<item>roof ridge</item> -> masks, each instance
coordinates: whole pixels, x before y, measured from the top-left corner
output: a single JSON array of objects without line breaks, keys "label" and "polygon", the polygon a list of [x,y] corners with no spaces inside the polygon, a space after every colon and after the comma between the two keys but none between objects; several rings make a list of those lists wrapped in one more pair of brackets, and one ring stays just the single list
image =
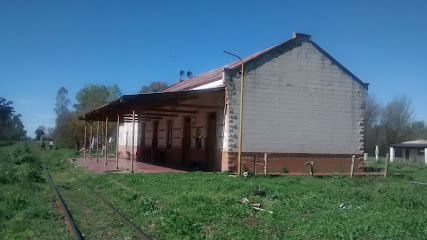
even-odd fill
[{"label": "roof ridge", "polygon": [[[235,69],[241,65],[240,59],[229,64],[218,67],[203,73],[199,74],[194,77],[174,84],[167,88],[162,92],[167,92],[181,90],[185,90],[197,87],[202,85],[207,84],[219,79],[219,77],[222,77],[222,72],[224,68]],[[362,81],[330,55],[318,45],[313,41],[311,39],[310,35],[304,34],[294,34],[293,38],[289,39],[285,41],[257,52],[246,57],[242,59],[245,64],[270,51],[284,45],[296,40],[303,41],[311,43],[314,47],[329,59],[333,64],[337,65],[340,69],[346,73],[354,80],[367,89],[369,84]]]}]

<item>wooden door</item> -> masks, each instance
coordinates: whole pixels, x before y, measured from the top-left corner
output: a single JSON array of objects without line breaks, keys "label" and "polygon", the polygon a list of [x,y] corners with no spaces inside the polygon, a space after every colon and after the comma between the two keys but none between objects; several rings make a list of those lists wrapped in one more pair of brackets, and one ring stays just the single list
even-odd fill
[{"label": "wooden door", "polygon": [[153,127],[152,131],[153,129],[152,145],[152,149],[157,149],[158,145],[158,121],[153,121]]},{"label": "wooden door", "polygon": [[140,136],[139,146],[141,150],[145,148],[145,122],[139,122],[139,128],[139,132],[138,136]]}]

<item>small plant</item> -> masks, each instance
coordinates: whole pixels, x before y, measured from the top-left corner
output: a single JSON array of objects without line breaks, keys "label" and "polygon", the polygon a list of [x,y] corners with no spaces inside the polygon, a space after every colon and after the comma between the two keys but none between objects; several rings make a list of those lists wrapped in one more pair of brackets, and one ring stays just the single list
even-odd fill
[{"label": "small plant", "polygon": [[287,168],[285,166],[281,166],[280,168],[280,172],[283,173],[288,173],[289,172]]}]

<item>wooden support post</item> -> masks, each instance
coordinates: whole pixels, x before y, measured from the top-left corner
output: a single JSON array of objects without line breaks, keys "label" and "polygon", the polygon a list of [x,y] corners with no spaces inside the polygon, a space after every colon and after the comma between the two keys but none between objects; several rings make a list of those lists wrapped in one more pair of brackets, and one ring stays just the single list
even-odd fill
[{"label": "wooden support post", "polygon": [[256,170],[257,160],[257,155],[255,155],[254,160],[254,175],[256,175],[256,172],[257,168]]},{"label": "wooden support post", "polygon": [[99,140],[99,121],[97,121],[97,131],[96,146],[96,159],[98,163],[99,160],[98,154]]},{"label": "wooden support post", "polygon": [[353,177],[354,171],[355,158],[355,154],[354,156],[353,154],[351,164],[350,177]]},{"label": "wooden support post", "polygon": [[84,153],[83,151],[84,158],[86,158],[86,154],[87,148],[86,149],[87,135],[86,137],[87,133],[87,121],[85,121],[84,136],[84,145],[83,143]]},{"label": "wooden support post", "polygon": [[384,177],[387,177],[388,173],[388,167],[390,160],[390,156],[388,152],[386,155],[386,161],[385,165],[386,163],[384,173]]},{"label": "wooden support post", "polygon": [[107,157],[108,153],[107,155],[108,149],[108,117],[106,117],[105,130],[105,143],[104,141],[105,147],[105,165],[107,165]]},{"label": "wooden support post", "polygon": [[133,109],[132,118],[132,141],[131,158],[131,173],[134,173],[134,143],[135,127],[135,112]]},{"label": "wooden support post", "polygon": [[105,152],[104,142],[103,144],[104,140],[104,123],[102,120],[101,125],[100,138],[101,154],[102,152],[101,156],[103,157],[103,153]]},{"label": "wooden support post", "polygon": [[312,176],[314,175],[314,161],[310,161],[308,162],[307,162],[304,164],[309,166],[309,175]]},{"label": "wooden support post", "polygon": [[313,176],[314,174],[314,161],[311,161],[310,164],[310,175]]},{"label": "wooden support post", "polygon": [[89,148],[89,155],[91,161],[92,159],[92,147],[93,131],[93,122],[89,123],[91,124],[90,127],[90,133]]},{"label": "wooden support post", "polygon": [[118,154],[119,142],[119,124],[120,118],[118,114],[117,117],[117,125],[116,140],[116,169],[119,169],[118,164],[118,158],[119,152]]},{"label": "wooden support post", "polygon": [[264,175],[267,175],[267,153],[264,153]]}]

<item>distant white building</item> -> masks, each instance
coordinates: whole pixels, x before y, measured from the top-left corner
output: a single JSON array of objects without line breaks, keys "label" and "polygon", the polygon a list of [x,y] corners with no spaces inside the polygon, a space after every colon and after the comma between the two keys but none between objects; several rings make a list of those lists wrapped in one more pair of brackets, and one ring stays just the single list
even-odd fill
[{"label": "distant white building", "polygon": [[427,140],[419,139],[421,140],[417,140],[402,142],[403,143],[394,144],[390,146],[390,160],[391,162],[395,161],[396,157],[395,155],[396,149],[401,149],[402,153],[402,161],[407,162],[419,163],[423,163],[427,164]]}]

